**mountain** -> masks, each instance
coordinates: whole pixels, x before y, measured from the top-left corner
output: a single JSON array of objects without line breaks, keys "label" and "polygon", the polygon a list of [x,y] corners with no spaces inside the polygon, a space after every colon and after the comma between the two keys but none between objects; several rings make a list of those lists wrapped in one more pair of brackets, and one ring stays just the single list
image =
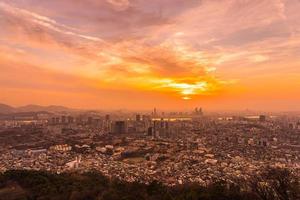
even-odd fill
[{"label": "mountain", "polygon": [[51,106],[47,106],[45,111],[50,112],[67,112],[74,111],[74,109],[62,106],[54,105],[49,105]]},{"label": "mountain", "polygon": [[0,102],[0,114],[6,114],[30,112],[43,112],[41,111],[48,112],[70,112],[75,110],[70,108],[69,108],[62,106],[53,105],[47,106],[33,105],[29,105],[18,107],[13,107],[5,104],[1,104]]},{"label": "mountain", "polygon": [[32,105],[27,105],[25,106],[19,107],[16,109],[18,113],[19,112],[37,112],[41,111],[52,112],[67,112],[72,111],[72,109],[62,106],[51,105],[49,106]]},{"label": "mountain", "polygon": [[4,104],[1,104],[0,102],[0,113],[2,114],[6,114],[13,113],[15,109],[15,108],[12,107],[8,105]]}]

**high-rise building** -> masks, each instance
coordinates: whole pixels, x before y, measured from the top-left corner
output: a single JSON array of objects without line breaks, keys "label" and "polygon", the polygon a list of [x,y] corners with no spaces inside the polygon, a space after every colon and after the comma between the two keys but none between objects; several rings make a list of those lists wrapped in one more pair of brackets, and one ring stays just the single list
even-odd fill
[{"label": "high-rise building", "polygon": [[157,115],[157,109],[155,107],[153,111],[153,116],[156,117]]},{"label": "high-rise building", "polygon": [[260,123],[261,122],[265,122],[266,120],[266,116],[264,115],[260,115],[259,118]]},{"label": "high-rise building", "polygon": [[124,121],[117,121],[114,123],[113,132],[113,133],[118,134],[123,134],[127,132],[126,129],[126,122]]},{"label": "high-rise building", "polygon": [[149,127],[147,130],[147,135],[149,136],[153,136],[153,127]]},{"label": "high-rise building", "polygon": [[154,137],[168,137],[170,131],[169,128],[169,122],[164,120],[163,117],[161,120],[157,120],[153,121],[153,128],[152,132]]},{"label": "high-rise building", "polygon": [[201,107],[198,109],[198,114],[202,116],[203,115],[203,111]]},{"label": "high-rise building", "polygon": [[201,108],[196,107],[194,111],[195,115],[197,115],[202,116],[203,114],[202,108],[200,107]]},{"label": "high-rise building", "polygon": [[136,121],[141,121],[141,116],[142,115],[138,114],[136,116]]}]

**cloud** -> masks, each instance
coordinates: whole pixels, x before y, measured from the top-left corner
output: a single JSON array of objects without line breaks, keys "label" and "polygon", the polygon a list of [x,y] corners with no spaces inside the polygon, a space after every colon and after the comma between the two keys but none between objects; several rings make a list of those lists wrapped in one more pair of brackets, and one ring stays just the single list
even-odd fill
[{"label": "cloud", "polygon": [[269,57],[261,55],[253,55],[255,56],[251,56],[249,59],[254,62],[263,62],[269,60]]},{"label": "cloud", "polygon": [[118,10],[125,10],[129,7],[130,3],[129,0],[106,0],[107,2],[111,4]]},{"label": "cloud", "polygon": [[[101,38],[85,35],[74,32],[73,33],[74,28],[68,26],[57,22],[55,20],[51,19],[48,17],[44,16],[22,9],[10,6],[10,5],[3,3],[0,2],[0,8],[7,14],[3,16],[6,16],[13,17],[21,19],[27,20],[28,23],[32,22],[32,25],[36,24],[49,29],[53,31],[55,31],[59,33],[78,37],[83,39],[90,40],[96,42],[104,42]],[[19,24],[22,25],[22,23]]]},{"label": "cloud", "polygon": [[[94,87],[115,90],[119,88],[125,88],[132,91],[154,91],[158,93],[171,93],[175,96],[187,99],[201,97],[207,95],[216,96],[226,90],[231,90],[230,86],[241,84],[231,80],[240,80],[244,83],[251,82],[251,77],[264,77],[268,74],[280,73],[285,74],[289,70],[295,69],[299,55],[300,33],[299,13],[300,5],[299,1],[293,0],[247,0],[243,1],[233,0],[212,1],[208,0],[150,0],[107,0],[103,1],[91,0],[40,1],[36,0],[23,1],[19,0],[3,0],[0,4],[0,24],[2,28],[0,32],[0,44],[15,49],[15,60],[26,60],[28,66],[37,66],[42,69],[51,70],[94,81]],[[4,59],[13,56],[2,51],[0,56]]]},{"label": "cloud", "polygon": [[[32,12],[10,6],[6,4],[1,4],[1,8],[5,11],[6,18],[3,19],[5,26],[15,30],[15,34],[23,37],[27,37],[36,42],[41,47],[56,46],[61,50],[77,54],[79,56],[84,56],[86,64],[80,71],[86,71],[83,75],[87,75],[92,78],[109,76],[110,78],[104,80],[114,80],[119,79],[119,82],[130,87],[134,87],[140,81],[134,76],[139,76],[143,77],[145,84],[141,83],[144,89],[163,88],[161,80],[172,80],[173,83],[167,88],[179,90],[174,86],[189,85],[194,94],[197,91],[205,91],[200,89],[202,84],[209,85],[218,83],[210,73],[212,68],[207,67],[202,57],[201,52],[191,49],[184,45],[181,45],[170,42],[163,42],[159,44],[146,45],[143,40],[139,40],[116,43],[109,43],[99,38],[75,32],[74,29],[63,24],[59,23],[52,19]],[[208,94],[214,87],[205,87]],[[198,77],[207,79],[206,82],[200,81]],[[132,77],[129,81],[127,77]]]}]

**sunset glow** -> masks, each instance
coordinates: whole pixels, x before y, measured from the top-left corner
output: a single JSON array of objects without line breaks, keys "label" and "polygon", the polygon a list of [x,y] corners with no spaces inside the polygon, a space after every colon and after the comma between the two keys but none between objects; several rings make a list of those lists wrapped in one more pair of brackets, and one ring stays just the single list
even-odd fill
[{"label": "sunset glow", "polygon": [[35,103],[44,105],[57,104],[78,108],[113,108],[146,109],[159,106],[169,109],[191,108],[200,105],[209,109],[248,109],[285,110],[300,109],[300,0],[222,0],[218,1],[204,0],[150,0],[57,0],[45,1],[35,0],[0,0],[0,102],[15,105],[19,105]]}]

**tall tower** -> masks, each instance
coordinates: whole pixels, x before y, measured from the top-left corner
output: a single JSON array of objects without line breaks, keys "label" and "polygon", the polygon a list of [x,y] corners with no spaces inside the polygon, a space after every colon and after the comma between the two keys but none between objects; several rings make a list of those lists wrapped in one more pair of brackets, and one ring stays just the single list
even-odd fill
[{"label": "tall tower", "polygon": [[198,109],[198,114],[202,116],[203,115],[203,111],[201,107]]},{"label": "tall tower", "polygon": [[155,107],[153,111],[153,116],[156,117],[157,115],[157,109]]}]

